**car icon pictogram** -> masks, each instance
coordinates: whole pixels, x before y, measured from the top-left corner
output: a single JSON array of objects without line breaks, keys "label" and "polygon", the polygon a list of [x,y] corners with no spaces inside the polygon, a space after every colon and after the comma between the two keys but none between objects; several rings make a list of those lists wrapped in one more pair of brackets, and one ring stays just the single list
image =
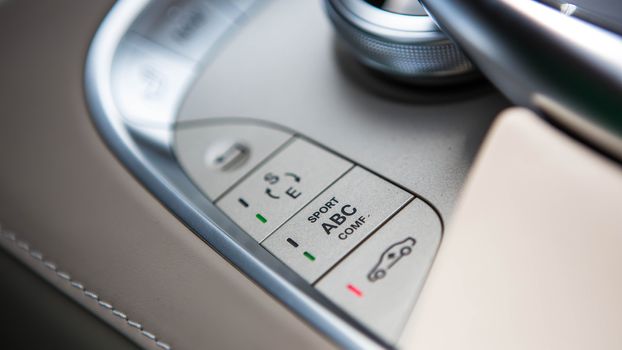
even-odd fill
[{"label": "car icon pictogram", "polygon": [[369,281],[374,282],[383,278],[384,278],[388,270],[392,267],[403,257],[409,255],[412,251],[412,247],[416,244],[416,240],[411,237],[407,237],[407,238],[388,247],[381,255],[379,260],[368,274],[367,277]]}]

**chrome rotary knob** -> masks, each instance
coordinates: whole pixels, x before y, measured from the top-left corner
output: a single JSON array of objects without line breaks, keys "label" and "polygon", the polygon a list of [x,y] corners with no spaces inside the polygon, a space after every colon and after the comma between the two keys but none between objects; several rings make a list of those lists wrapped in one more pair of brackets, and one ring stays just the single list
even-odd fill
[{"label": "chrome rotary knob", "polygon": [[417,0],[326,0],[327,11],[341,39],[360,62],[368,66],[396,77],[419,83],[438,83],[460,81],[476,76],[474,66],[458,47],[441,31]]}]

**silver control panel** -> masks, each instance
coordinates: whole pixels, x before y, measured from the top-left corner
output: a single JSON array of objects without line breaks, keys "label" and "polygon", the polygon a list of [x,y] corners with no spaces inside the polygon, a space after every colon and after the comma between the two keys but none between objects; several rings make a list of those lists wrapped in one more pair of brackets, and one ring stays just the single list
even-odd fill
[{"label": "silver control panel", "polygon": [[175,153],[185,171],[200,189],[227,215],[260,245],[343,309],[389,342],[395,342],[417,297],[440,241],[441,235],[440,219],[431,207],[408,191],[292,131],[244,121],[228,122],[204,123],[178,129],[175,136]]},{"label": "silver control panel", "polygon": [[442,232],[441,216],[447,218],[484,132],[493,118],[508,103],[495,92],[478,88],[446,94],[408,89],[368,76],[332,43],[333,33],[320,1],[253,0],[119,0],[99,28],[89,51],[85,73],[86,96],[93,120],[106,143],[128,170],[167,208],[205,242],[276,299],[343,348],[393,347],[414,305],[440,243]]},{"label": "silver control panel", "polygon": [[262,245],[311,283],[315,282],[326,272],[404,205],[413,198],[411,194],[359,167],[355,167],[306,206],[279,229],[262,242]]},{"label": "silver control panel", "polygon": [[315,286],[332,300],[357,318],[363,320],[371,329],[391,340],[397,339],[414,305],[416,297],[419,293],[440,242],[442,228],[438,217],[431,207],[419,199],[414,199],[343,261],[317,282]]},{"label": "silver control panel", "polygon": [[248,176],[238,185],[216,202],[217,206],[230,216],[233,220],[258,241],[262,241],[290,218],[327,187],[353,166],[351,163],[296,136],[292,141]]},{"label": "silver control panel", "polygon": [[237,124],[226,123],[207,126],[198,126],[191,128],[182,128],[177,130],[177,158],[189,173],[193,174],[193,179],[209,199],[215,200],[221,197],[224,192],[247,174],[262,161],[292,138],[292,134],[281,130],[250,124]]}]

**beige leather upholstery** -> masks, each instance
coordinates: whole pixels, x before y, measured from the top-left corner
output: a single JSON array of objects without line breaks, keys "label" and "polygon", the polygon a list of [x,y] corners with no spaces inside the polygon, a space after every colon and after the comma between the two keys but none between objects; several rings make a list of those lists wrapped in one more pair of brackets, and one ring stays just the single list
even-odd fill
[{"label": "beige leather upholstery", "polygon": [[622,349],[622,168],[585,147],[526,110],[514,109],[502,114],[491,131],[469,177],[453,220],[448,228],[429,278],[401,341],[404,349]]},{"label": "beige leather upholstery", "polygon": [[[113,2],[109,0],[87,1],[32,1],[21,0],[7,2],[0,7],[0,44],[2,48],[0,72],[3,81],[0,88],[0,221],[84,285],[140,323],[149,331],[176,349],[263,349],[286,348],[308,349],[331,348],[331,344],[249,280],[193,234],[147,193],[117,161],[102,142],[90,121],[82,90],[84,60],[91,37]],[[114,326],[150,347],[143,335],[101,307],[91,307]],[[90,307],[94,304],[64,283],[58,283],[60,288],[66,288],[72,297]],[[57,282],[56,277],[42,269],[41,273]],[[31,262],[26,254],[18,253],[19,257]]]}]

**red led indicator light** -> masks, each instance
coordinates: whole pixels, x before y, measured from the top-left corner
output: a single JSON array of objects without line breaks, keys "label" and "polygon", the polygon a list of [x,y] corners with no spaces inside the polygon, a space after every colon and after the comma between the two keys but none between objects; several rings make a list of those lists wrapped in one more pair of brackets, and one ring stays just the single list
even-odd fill
[{"label": "red led indicator light", "polygon": [[347,287],[347,289],[358,297],[362,297],[363,295],[363,294],[358,288],[351,284],[348,284]]}]

